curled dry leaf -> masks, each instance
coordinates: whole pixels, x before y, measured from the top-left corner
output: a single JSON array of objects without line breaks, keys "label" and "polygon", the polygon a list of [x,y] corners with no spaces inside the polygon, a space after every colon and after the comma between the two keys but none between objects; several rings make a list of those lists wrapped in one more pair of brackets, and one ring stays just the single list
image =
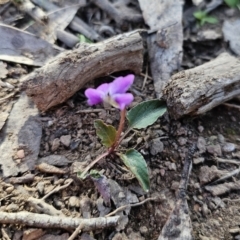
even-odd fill
[{"label": "curled dry leaf", "polygon": [[50,165],[46,163],[42,163],[38,165],[37,164],[35,168],[41,172],[47,173],[60,174],[64,174],[68,171],[64,170],[63,170],[52,165]]}]

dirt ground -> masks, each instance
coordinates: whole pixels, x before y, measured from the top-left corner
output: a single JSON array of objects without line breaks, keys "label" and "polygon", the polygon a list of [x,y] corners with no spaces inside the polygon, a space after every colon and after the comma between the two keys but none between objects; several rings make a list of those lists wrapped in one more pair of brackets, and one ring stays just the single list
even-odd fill
[{"label": "dirt ground", "polygon": [[[131,131],[121,145],[122,149],[133,147],[140,151],[146,160],[149,169],[150,179],[150,190],[147,194],[142,190],[137,181],[129,172],[118,158],[107,158],[99,162],[94,168],[117,183],[123,198],[128,198],[130,203],[134,204],[150,197],[158,197],[158,201],[149,201],[128,211],[120,211],[121,219],[119,227],[93,231],[79,235],[78,239],[97,239],[101,240],[112,239],[116,240],[125,239],[158,239],[162,228],[175,204],[175,198],[182,172],[184,160],[191,144],[197,144],[197,149],[193,157],[193,166],[187,192],[187,197],[193,229],[193,237],[197,240],[240,239],[240,214],[239,185],[239,173],[213,184],[213,181],[223,176],[220,172],[227,173],[238,169],[240,161],[240,110],[237,100],[232,100],[229,105],[224,103],[203,115],[195,117],[189,116],[177,121],[171,119],[167,112],[154,124],[143,131]],[[65,103],[51,109],[40,116],[43,131],[39,155],[39,159],[49,157],[46,162],[51,164],[54,156],[62,156],[63,160],[58,160],[57,166],[65,172],[58,174],[53,171],[42,173],[40,168],[30,172],[34,177],[32,181],[21,184],[16,184],[9,178],[0,180],[0,211],[12,212],[25,211],[33,211],[33,206],[26,200],[31,196],[37,199],[42,198],[57,186],[63,186],[69,179],[73,179],[73,183],[67,187],[52,194],[44,201],[68,216],[89,218],[103,216],[115,210],[119,203],[119,195],[109,206],[105,205],[91,178],[81,181],[77,176],[77,172],[101,154],[104,150],[95,132],[93,121],[98,119],[117,127],[119,119],[119,109],[105,109],[100,105],[92,107],[88,106],[84,94],[84,87]],[[216,8],[211,14],[218,17],[220,23],[214,24],[207,24],[199,28],[192,14],[194,8],[189,0],[185,2],[184,9],[184,31],[183,62],[179,70],[189,69],[202,64],[214,58],[224,51],[230,51],[228,45],[223,39],[221,32],[221,27],[224,20],[239,15],[239,10],[230,8],[225,5]],[[68,239],[72,232],[68,229],[44,229],[38,228],[38,233],[32,228],[18,224],[1,224],[0,239],[35,239]],[[150,70],[148,70],[149,78],[142,89],[144,76],[136,76],[131,92],[134,96],[134,101],[130,108],[143,101],[156,98]],[[105,22],[114,31],[113,35],[122,32],[109,17],[93,5],[84,8],[77,13],[87,22],[89,14],[101,21]],[[8,76],[5,80],[19,88],[20,84],[19,78],[32,71],[32,68],[24,65],[7,62]],[[226,183],[236,183],[235,187],[229,187],[223,194],[215,195],[205,187]],[[86,87],[97,86],[101,83],[110,81],[117,76],[123,76],[129,72],[119,72],[90,83]],[[200,35],[209,30],[220,34],[217,39],[202,39]],[[5,12],[6,18],[13,13],[20,14],[13,6]],[[2,88],[0,93],[2,98],[6,97],[13,90]],[[143,23],[137,26],[129,24],[124,31],[145,27]],[[103,37],[109,37],[112,33],[108,31],[102,33]],[[143,70],[144,75],[149,64],[146,60]],[[137,1],[133,1],[134,7],[140,11]],[[29,237],[27,231],[34,232],[34,238]],[[18,27],[23,24],[23,20],[16,21]],[[15,97],[9,100],[14,101],[19,97],[17,92]],[[8,104],[4,103],[0,108],[4,109]],[[234,163],[227,161],[234,158]],[[58,42],[59,46],[63,47],[62,43]]]}]

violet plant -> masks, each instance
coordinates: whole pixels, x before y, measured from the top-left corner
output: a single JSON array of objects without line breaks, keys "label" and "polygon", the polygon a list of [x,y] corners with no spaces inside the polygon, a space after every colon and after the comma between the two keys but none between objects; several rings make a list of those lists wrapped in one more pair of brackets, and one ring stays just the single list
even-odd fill
[{"label": "violet plant", "polygon": [[[139,104],[127,112],[126,107],[130,105],[134,99],[133,95],[131,93],[127,93],[134,81],[134,75],[131,74],[124,77],[119,77],[110,83],[105,83],[96,88],[97,89],[90,88],[85,91],[85,95],[87,98],[90,106],[102,103],[110,105],[120,110],[120,122],[117,130],[111,125],[107,125],[101,120],[95,120],[94,125],[98,136],[101,140],[102,144],[107,147],[107,151],[95,159],[80,175],[81,178],[85,178],[88,172],[98,161],[107,156],[113,154],[120,157],[129,170],[133,173],[138,180],[140,184],[145,191],[149,191],[150,185],[147,164],[141,153],[134,149],[130,149],[123,153],[118,150],[121,142],[130,131],[136,129],[141,129],[153,124],[156,120],[166,112],[166,105],[160,100],[156,99],[143,102]],[[121,135],[123,131],[126,117],[127,118],[129,126],[122,137]]]}]

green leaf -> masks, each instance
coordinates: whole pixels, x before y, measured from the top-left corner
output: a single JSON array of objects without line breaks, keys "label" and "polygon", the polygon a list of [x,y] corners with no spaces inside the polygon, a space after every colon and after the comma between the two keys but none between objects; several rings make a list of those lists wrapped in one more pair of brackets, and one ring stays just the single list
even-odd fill
[{"label": "green leaf", "polygon": [[85,35],[79,34],[78,36],[80,44],[81,43],[92,43],[92,41],[84,36]]},{"label": "green leaf", "polygon": [[240,0],[224,0],[224,1],[229,7],[233,8],[237,7],[240,3]]},{"label": "green leaf", "polygon": [[167,110],[166,105],[163,101],[156,99],[155,100],[151,100],[140,103],[129,111],[128,110],[127,117],[128,121],[131,128],[141,129],[153,124],[159,117],[163,115],[166,111]]},{"label": "green leaf", "polygon": [[214,24],[218,23],[218,19],[216,17],[212,17],[208,16],[209,17],[205,17],[204,20],[204,21],[209,23]]},{"label": "green leaf", "polygon": [[143,157],[139,152],[133,149],[129,149],[125,154],[120,154],[120,158],[122,159],[124,163],[128,168],[135,176],[138,180],[143,189],[147,192],[148,192],[150,187],[150,183],[149,178],[147,165],[144,158]]},{"label": "green leaf", "polygon": [[193,13],[193,15],[196,19],[201,20],[207,16],[207,13],[204,11],[197,11]]},{"label": "green leaf", "polygon": [[96,132],[98,136],[101,140],[102,144],[107,147],[111,147],[115,142],[117,133],[116,129],[111,125],[109,125],[105,124],[102,120],[95,120],[94,123],[94,127],[96,128]]}]

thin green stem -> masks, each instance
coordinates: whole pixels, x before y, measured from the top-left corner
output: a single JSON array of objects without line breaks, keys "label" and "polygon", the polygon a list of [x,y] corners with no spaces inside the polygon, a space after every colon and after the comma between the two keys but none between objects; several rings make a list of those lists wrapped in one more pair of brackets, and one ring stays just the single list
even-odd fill
[{"label": "thin green stem", "polygon": [[97,157],[94,161],[89,164],[81,174],[81,176],[82,176],[84,177],[89,170],[99,161],[110,154],[110,151],[108,151],[104,153]]}]

